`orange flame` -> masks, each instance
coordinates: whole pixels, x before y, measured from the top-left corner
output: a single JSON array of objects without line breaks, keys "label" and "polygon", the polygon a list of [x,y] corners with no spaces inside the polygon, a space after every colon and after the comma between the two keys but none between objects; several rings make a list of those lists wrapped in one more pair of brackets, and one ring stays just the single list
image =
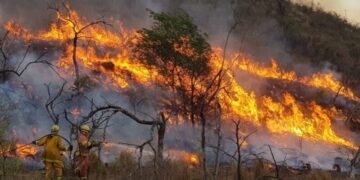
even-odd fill
[{"label": "orange flame", "polygon": [[109,148],[113,147],[113,143],[105,142],[103,143],[102,144],[104,148]]},{"label": "orange flame", "polygon": [[28,157],[29,156],[35,156],[38,151],[36,147],[30,145],[20,144],[16,144],[16,155],[21,158],[23,159]]},{"label": "orange flame", "polygon": [[186,154],[183,159],[184,159],[184,160],[186,163],[191,165],[194,166],[198,165],[200,162],[198,155],[194,154]]},{"label": "orange flame", "polygon": [[[226,91],[219,91],[219,98],[228,118],[234,117],[238,117],[242,119],[253,123],[258,126],[265,125],[270,132],[283,134],[284,133],[291,133],[297,136],[302,137],[310,141],[322,141],[345,146],[349,148],[356,149],[356,145],[337,136],[331,128],[331,120],[334,119],[338,112],[335,108],[329,109],[324,108],[314,102],[306,103],[300,103],[290,94],[286,92],[283,95],[283,100],[279,102],[275,102],[271,97],[265,96],[259,99],[256,97],[254,92],[248,93],[240,86],[231,71],[227,71],[225,76],[226,80]],[[289,79],[294,75],[278,76],[279,77],[286,77]],[[262,75],[266,76],[267,72]],[[278,75],[284,74],[283,72]]]},{"label": "orange flame", "polygon": [[37,148],[31,145],[23,144],[15,144],[14,150],[13,148],[12,150],[12,145],[8,144],[10,145],[5,146],[1,146],[0,152],[2,156],[11,157],[16,157],[14,156],[21,158],[21,159],[25,159],[29,157],[34,157],[38,151]]},{"label": "orange flame", "polygon": [[78,118],[81,114],[81,110],[77,108],[75,108],[71,111],[71,115],[75,118]]},{"label": "orange flame", "polygon": [[[29,33],[23,28],[16,28],[13,22],[8,23],[4,26],[11,33],[26,40],[33,40],[51,42],[66,43],[66,48],[64,55],[58,60],[58,65],[63,70],[65,75],[72,73],[72,52],[74,47],[67,43],[75,37],[75,32],[79,33],[79,40],[87,40],[93,42],[83,46],[80,41],[77,50],[76,59],[82,69],[92,72],[105,85],[109,84],[116,89],[125,89],[131,87],[131,83],[137,83],[147,86],[154,82],[165,82],[154,69],[149,69],[130,56],[130,45],[136,43],[138,34],[133,32],[127,33],[124,31],[119,34],[113,32],[103,26],[98,25],[90,26],[81,32],[81,29],[90,23],[84,18],[80,18],[75,11],[71,11],[67,18],[58,13],[57,16],[59,23],[53,23],[48,31],[43,31],[36,35],[26,35]],[[253,124],[259,126],[266,126],[269,131],[273,133],[291,133],[295,135],[311,141],[324,141],[355,149],[356,145],[336,135],[331,128],[331,120],[333,120],[338,112],[335,108],[329,109],[324,108],[314,102],[297,102],[294,96],[286,92],[283,95],[281,100],[277,101],[267,96],[261,97],[257,97],[254,92],[247,92],[240,85],[232,71],[226,70],[224,76],[224,90],[219,91],[218,97],[221,105],[224,109],[224,119],[240,118]],[[271,78],[285,81],[298,82],[308,86],[319,88],[335,93],[353,100],[359,101],[351,89],[345,87],[330,74],[315,74],[310,77],[298,77],[295,72],[282,70],[276,61],[272,59],[272,66],[268,67],[257,64],[244,56],[239,56],[240,60],[234,62],[236,68],[264,78]],[[214,71],[218,70],[221,66],[221,49],[215,49],[211,57],[210,62]],[[174,49],[182,53],[187,53],[191,55],[191,48],[183,47],[179,47],[175,45]],[[224,69],[231,69],[230,60],[226,60]],[[199,89],[206,89],[197,83],[195,86]],[[190,161],[197,158],[189,156]],[[185,117],[180,117],[182,123]],[[20,29],[24,33],[18,33]],[[233,59],[238,59],[235,55]]]},{"label": "orange flame", "polygon": [[10,33],[13,37],[20,38],[25,41],[29,41],[33,39],[33,37],[28,31],[28,30],[22,27],[18,24],[13,21],[12,21],[5,23],[4,28],[4,29]]},{"label": "orange flame", "polygon": [[298,82],[308,86],[323,89],[336,94],[339,93],[339,95],[343,96],[349,99],[360,102],[360,99],[354,95],[354,92],[350,89],[346,87],[339,81],[334,78],[333,74],[329,73],[322,74],[320,73],[314,74],[310,77],[303,77],[299,78],[294,71],[286,71],[281,69],[276,61],[277,60],[272,59],[271,63],[271,67],[267,67],[253,62],[249,59],[241,55],[240,59],[236,65],[238,68],[249,73],[254,74],[261,77],[268,78],[276,79],[293,82]]}]

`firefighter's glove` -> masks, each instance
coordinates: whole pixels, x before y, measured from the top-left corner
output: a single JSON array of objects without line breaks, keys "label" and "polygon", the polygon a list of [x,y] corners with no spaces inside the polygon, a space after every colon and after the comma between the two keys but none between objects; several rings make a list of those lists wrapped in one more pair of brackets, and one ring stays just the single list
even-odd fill
[{"label": "firefighter's glove", "polygon": [[31,142],[32,144],[36,145],[36,140],[35,140]]}]

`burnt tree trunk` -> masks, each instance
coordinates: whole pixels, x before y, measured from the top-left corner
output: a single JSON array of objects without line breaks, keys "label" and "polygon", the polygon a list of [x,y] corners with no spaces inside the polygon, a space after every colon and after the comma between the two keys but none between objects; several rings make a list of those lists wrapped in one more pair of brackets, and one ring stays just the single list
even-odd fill
[{"label": "burnt tree trunk", "polygon": [[162,162],[163,158],[164,141],[165,134],[166,128],[166,120],[163,113],[160,114],[161,121],[162,123],[158,125],[158,146],[157,150],[158,148],[157,156],[158,162]]},{"label": "burnt tree trunk", "polygon": [[[2,49],[1,47],[0,52],[2,53],[3,59],[3,65],[2,70],[5,71],[7,67],[7,58],[5,54]],[[6,82],[6,81],[8,77],[6,72],[4,72],[1,74],[2,78],[2,82]]]},{"label": "burnt tree trunk", "polygon": [[214,175],[214,179],[218,179],[219,173],[219,158],[221,143],[222,138],[221,129],[221,113],[222,115],[221,109],[221,105],[217,102],[218,113],[218,117],[216,121],[216,125],[217,143],[217,148],[215,152],[215,166]]},{"label": "burnt tree trunk", "polygon": [[236,130],[235,134],[236,138],[236,145],[237,149],[236,149],[238,157],[237,158],[237,180],[241,180],[241,158],[242,160],[241,151],[240,138],[241,138],[239,134],[240,126],[240,121],[238,121],[234,124],[236,125],[235,130]]},{"label": "burnt tree trunk", "polygon": [[206,153],[205,149],[206,141],[206,120],[205,116],[203,112],[200,113],[201,123],[201,144],[202,156],[202,160],[204,176],[204,180],[207,180],[207,175],[206,158]]},{"label": "burnt tree trunk", "polygon": [[191,91],[190,104],[191,108],[190,106],[191,110],[190,119],[193,125],[195,124],[195,107],[194,98],[195,86],[195,82],[194,84],[193,79],[191,79]]},{"label": "burnt tree trunk", "polygon": [[80,75],[79,70],[78,64],[76,58],[77,51],[77,47],[78,33],[75,33],[75,35],[73,41],[73,52],[72,56],[73,54],[72,58],[74,66],[75,71],[76,79],[78,79]]}]

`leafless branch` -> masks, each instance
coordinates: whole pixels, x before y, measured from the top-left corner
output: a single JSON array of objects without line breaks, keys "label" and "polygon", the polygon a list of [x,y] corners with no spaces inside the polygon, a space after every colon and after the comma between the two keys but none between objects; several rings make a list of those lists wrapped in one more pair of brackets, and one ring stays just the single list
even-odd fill
[{"label": "leafless branch", "polygon": [[270,151],[272,157],[275,167],[275,176],[274,177],[272,176],[268,176],[271,178],[280,179],[279,176],[279,167],[278,166],[271,147],[269,144],[268,147]]},{"label": "leafless branch", "polygon": [[[47,111],[50,117],[56,125],[58,123],[60,119],[59,118],[60,114],[57,114],[55,111],[55,104],[54,104],[57,99],[60,98],[64,90],[64,88],[66,84],[66,82],[64,82],[57,93],[52,98],[50,87],[50,85],[48,84],[45,85],[47,89],[48,95],[48,99],[45,105]],[[66,117],[65,119],[67,119]]]},{"label": "leafless branch", "polygon": [[112,105],[109,104],[109,105],[101,107],[99,107],[96,109],[90,112],[84,119],[89,119],[95,115],[97,113],[106,110],[111,110],[117,113],[118,112],[119,112],[125,115],[131,119],[135,121],[140,124],[151,125],[158,125],[163,123],[160,121],[153,121],[143,120],[137,117],[137,116],[125,109],[120,106]]}]

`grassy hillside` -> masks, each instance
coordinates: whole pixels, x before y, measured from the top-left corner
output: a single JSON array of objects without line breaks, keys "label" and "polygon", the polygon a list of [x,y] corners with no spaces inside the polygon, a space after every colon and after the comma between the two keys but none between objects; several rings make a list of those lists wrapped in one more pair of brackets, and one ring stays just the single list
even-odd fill
[{"label": "grassy hillside", "polygon": [[[240,4],[248,4],[239,11],[246,11],[250,15],[247,17],[270,17],[276,20],[282,31],[282,35],[286,43],[286,51],[292,55],[300,57],[309,60],[313,65],[322,67],[326,64],[331,63],[331,69],[342,74],[344,83],[358,89],[360,70],[359,58],[360,60],[360,28],[351,24],[347,21],[334,13],[326,12],[318,6],[313,7],[297,4],[284,0],[252,1],[245,0]],[[249,10],[245,9],[250,6]]]},{"label": "grassy hillside", "polygon": [[[256,31],[268,22],[274,21],[269,29],[270,33],[266,29],[264,37],[258,38],[263,44],[266,48],[259,46],[254,46],[256,50],[254,54],[264,54],[263,49],[275,49],[273,53],[276,59],[276,41],[282,43],[282,53],[288,54],[291,58],[290,65],[293,69],[298,67],[293,64],[310,64],[310,66],[320,70],[328,68],[340,74],[342,83],[346,86],[351,87],[358,97],[360,94],[360,77],[360,28],[352,24],[334,13],[324,11],[321,7],[313,6],[312,7],[293,3],[286,0],[240,0],[238,4],[234,15],[242,29],[236,33],[243,33],[246,28],[253,26],[250,31]],[[355,119],[360,119],[360,112],[349,110],[344,110],[347,115],[351,114],[350,120],[348,125],[353,130],[360,131],[360,122]],[[266,37],[276,36],[276,40],[267,41]],[[239,37],[237,40],[242,41]]]},{"label": "grassy hillside", "polygon": [[354,86],[358,81],[358,77],[360,70],[359,64],[360,52],[360,28],[352,25],[348,22],[335,14],[325,12],[321,9],[316,7],[311,7],[287,3],[286,8],[290,11],[286,11],[284,15],[274,14],[283,28],[285,36],[289,44],[292,53],[298,54],[309,58],[313,64],[320,65],[325,62],[329,62],[333,65],[335,70],[343,74],[347,82]]}]

